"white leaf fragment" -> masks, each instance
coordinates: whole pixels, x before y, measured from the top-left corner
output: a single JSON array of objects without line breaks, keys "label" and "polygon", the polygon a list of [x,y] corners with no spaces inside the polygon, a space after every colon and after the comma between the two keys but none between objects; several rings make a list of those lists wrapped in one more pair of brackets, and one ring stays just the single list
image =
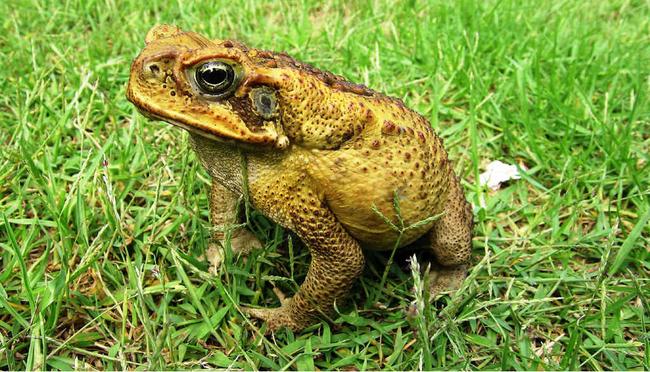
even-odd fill
[{"label": "white leaf fragment", "polygon": [[504,163],[498,160],[496,160],[489,163],[486,168],[485,172],[480,174],[479,179],[481,186],[486,185],[493,190],[498,190],[501,184],[507,181],[520,179],[521,177],[516,166]]}]

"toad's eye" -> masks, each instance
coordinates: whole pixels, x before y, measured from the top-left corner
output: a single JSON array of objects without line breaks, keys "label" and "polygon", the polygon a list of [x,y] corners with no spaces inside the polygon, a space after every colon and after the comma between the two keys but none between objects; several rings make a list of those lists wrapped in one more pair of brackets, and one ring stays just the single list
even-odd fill
[{"label": "toad's eye", "polygon": [[198,66],[195,71],[195,79],[198,86],[202,92],[208,95],[221,96],[231,91],[231,90],[235,85],[236,75],[232,66],[226,63],[219,61],[210,61]]}]

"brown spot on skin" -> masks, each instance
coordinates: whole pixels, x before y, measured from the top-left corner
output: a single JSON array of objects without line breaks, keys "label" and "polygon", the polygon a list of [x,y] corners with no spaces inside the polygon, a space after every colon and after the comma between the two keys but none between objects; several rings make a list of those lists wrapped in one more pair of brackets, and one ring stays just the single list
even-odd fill
[{"label": "brown spot on skin", "polygon": [[227,40],[225,41],[224,41],[222,45],[226,48],[231,48],[233,47],[233,43],[231,41]]},{"label": "brown spot on skin", "polygon": [[384,124],[382,130],[383,133],[386,134],[390,134],[394,133],[396,127],[394,123],[392,121],[386,120],[385,119]]},{"label": "brown spot on skin", "polygon": [[423,132],[419,131],[417,132],[418,136],[418,137],[420,141],[421,142],[425,142],[425,136]]},{"label": "brown spot on skin", "polygon": [[371,145],[372,148],[374,149],[378,149],[380,146],[380,142],[378,140],[374,140]]}]

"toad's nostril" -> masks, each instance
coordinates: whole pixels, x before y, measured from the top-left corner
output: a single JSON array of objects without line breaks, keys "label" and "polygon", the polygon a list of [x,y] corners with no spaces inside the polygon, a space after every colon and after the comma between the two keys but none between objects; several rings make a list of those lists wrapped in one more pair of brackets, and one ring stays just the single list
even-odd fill
[{"label": "toad's nostril", "polygon": [[153,63],[149,65],[149,69],[152,74],[156,75],[160,72],[160,68],[157,64]]},{"label": "toad's nostril", "polygon": [[142,68],[142,74],[143,78],[147,80],[151,80],[151,82],[159,82],[164,80],[165,74],[165,66],[159,61],[151,61],[149,62],[145,62]]}]

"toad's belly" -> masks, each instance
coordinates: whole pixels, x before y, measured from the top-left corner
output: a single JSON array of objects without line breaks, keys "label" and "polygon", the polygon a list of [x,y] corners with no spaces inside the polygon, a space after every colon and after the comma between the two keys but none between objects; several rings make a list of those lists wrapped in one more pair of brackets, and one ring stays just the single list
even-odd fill
[{"label": "toad's belly", "polygon": [[[363,150],[348,149],[338,151],[313,162],[317,166],[310,172],[313,178],[320,184],[329,207],[349,233],[368,249],[384,250],[391,249],[396,245],[399,234],[395,227],[408,227],[438,214],[443,210],[446,198],[448,178],[446,169],[433,169],[433,159],[421,159],[418,164],[415,156],[395,156],[395,150],[385,154],[378,150],[370,154]],[[399,242],[400,247],[411,243],[431,228],[433,220],[404,232]],[[398,207],[403,225],[398,217]]]}]

